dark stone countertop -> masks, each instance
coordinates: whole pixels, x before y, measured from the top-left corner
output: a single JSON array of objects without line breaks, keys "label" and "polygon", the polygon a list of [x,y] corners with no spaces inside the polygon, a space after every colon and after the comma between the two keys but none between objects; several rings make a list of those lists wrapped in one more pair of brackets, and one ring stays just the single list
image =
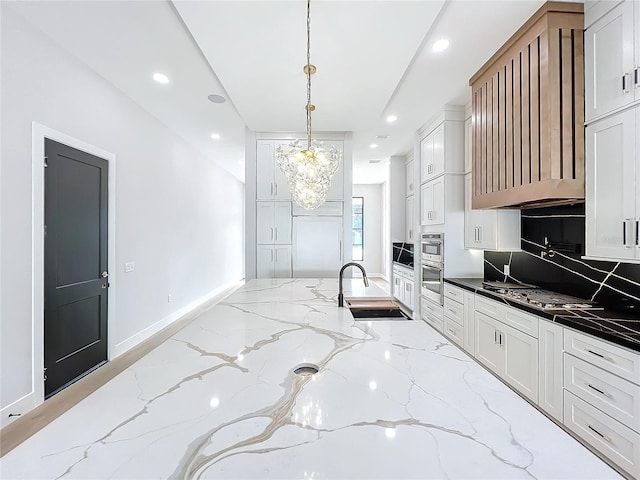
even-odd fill
[{"label": "dark stone countertop", "polygon": [[640,313],[624,312],[609,309],[597,310],[544,310],[507,298],[502,295],[482,287],[483,278],[446,278],[445,282],[498,301],[556,323],[594,336],[624,347],[640,352]]}]

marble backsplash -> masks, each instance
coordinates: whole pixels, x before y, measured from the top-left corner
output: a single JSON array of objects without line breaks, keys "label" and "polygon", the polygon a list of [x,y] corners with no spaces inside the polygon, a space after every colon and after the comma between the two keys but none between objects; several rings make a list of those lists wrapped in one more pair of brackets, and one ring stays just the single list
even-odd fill
[{"label": "marble backsplash", "polygon": [[[583,260],[585,235],[585,211],[584,204],[526,210],[522,211],[522,227],[521,252],[484,252],[484,275],[486,280],[515,281],[533,284],[545,289],[596,301],[610,308],[624,310],[636,310],[640,313],[640,265],[626,263]],[[510,265],[510,273],[509,278],[503,274],[503,265]],[[544,246],[548,242],[555,253],[550,254]]]}]

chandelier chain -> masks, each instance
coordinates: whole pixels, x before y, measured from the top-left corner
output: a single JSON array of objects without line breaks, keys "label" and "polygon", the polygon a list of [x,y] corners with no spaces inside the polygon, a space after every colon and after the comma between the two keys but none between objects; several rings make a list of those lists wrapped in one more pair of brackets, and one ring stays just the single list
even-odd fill
[{"label": "chandelier chain", "polygon": [[306,116],[307,122],[307,147],[309,151],[311,147],[311,77],[310,50],[310,0],[307,0],[307,52],[306,50],[307,58],[307,66],[306,70],[307,74],[307,97]]}]

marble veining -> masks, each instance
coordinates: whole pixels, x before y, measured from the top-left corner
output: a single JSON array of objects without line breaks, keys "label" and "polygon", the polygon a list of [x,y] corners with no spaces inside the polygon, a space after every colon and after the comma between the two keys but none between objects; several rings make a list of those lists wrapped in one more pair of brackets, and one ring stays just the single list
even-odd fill
[{"label": "marble veining", "polygon": [[[0,475],[3,479],[100,478],[250,479],[457,478],[553,478],[598,479],[621,478],[615,471],[422,321],[354,321],[348,310],[336,307],[337,279],[254,280],[200,316],[175,335],[0,460]],[[305,377],[292,374],[293,366],[308,361],[320,366],[319,374]]]}]

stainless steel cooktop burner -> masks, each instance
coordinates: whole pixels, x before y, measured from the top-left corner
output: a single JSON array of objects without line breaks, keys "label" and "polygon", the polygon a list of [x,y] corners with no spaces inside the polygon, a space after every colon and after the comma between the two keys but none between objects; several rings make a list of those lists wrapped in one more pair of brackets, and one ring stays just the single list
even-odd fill
[{"label": "stainless steel cooktop burner", "polygon": [[553,292],[537,288],[503,288],[495,283],[492,285],[484,285],[487,290],[493,291],[502,295],[509,299],[533,306],[534,307],[547,310],[556,309],[601,309],[603,308],[594,302],[580,298]]}]

